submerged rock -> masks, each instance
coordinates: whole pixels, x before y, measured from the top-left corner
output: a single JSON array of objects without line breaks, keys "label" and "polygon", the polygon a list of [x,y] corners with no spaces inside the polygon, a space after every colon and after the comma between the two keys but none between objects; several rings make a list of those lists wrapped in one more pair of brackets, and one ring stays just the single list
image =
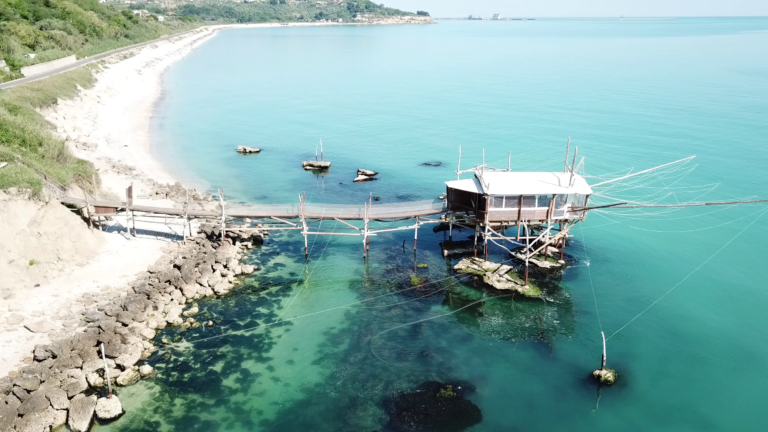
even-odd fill
[{"label": "submerged rock", "polygon": [[508,290],[515,291],[526,296],[535,297],[541,295],[541,290],[531,284],[527,285],[516,275],[513,267],[501,264],[498,264],[478,258],[469,257],[463,259],[454,266],[454,270],[459,273],[472,274],[482,277],[483,282],[495,289],[500,290]]},{"label": "submerged rock", "polygon": [[419,165],[422,165],[420,166],[433,167],[439,167],[443,165],[443,163],[439,161],[432,161],[428,162],[425,162]]},{"label": "submerged rock", "polygon": [[357,175],[360,176],[375,177],[378,173],[378,172],[362,169],[358,169],[357,171]]},{"label": "submerged rock", "polygon": [[386,399],[384,403],[386,411],[390,419],[389,424],[392,429],[399,431],[461,431],[482,422],[482,415],[480,409],[474,403],[463,398],[461,387],[434,381],[429,381],[422,384],[412,391],[400,393]]}]

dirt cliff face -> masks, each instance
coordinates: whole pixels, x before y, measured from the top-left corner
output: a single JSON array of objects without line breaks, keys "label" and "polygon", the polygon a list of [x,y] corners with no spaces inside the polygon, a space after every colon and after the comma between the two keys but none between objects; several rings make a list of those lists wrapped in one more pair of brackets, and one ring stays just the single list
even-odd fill
[{"label": "dirt cliff face", "polygon": [[57,202],[44,199],[29,199],[25,193],[0,192],[0,262],[0,303],[12,289],[31,288],[54,278],[67,268],[83,265],[95,256],[103,241],[103,237],[88,228],[81,218]]}]

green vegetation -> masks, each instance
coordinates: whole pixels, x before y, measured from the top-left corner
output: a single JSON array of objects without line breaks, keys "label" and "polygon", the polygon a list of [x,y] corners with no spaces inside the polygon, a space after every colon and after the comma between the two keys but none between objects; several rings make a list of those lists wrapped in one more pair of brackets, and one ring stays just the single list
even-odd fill
[{"label": "green vegetation", "polygon": [[32,266],[38,263],[36,260],[32,259],[30,259],[29,262],[29,266]]},{"label": "green vegetation", "polygon": [[[11,73],[1,72],[0,77],[4,81],[21,77],[18,71],[21,67],[57,59],[74,54],[80,58],[156,38],[165,35],[193,28],[197,25],[178,20],[161,23],[154,17],[139,18],[129,10],[119,10],[112,6],[98,3],[98,0],[0,0],[0,57],[5,60]],[[34,58],[27,57],[28,52],[35,54]]]},{"label": "green vegetation", "polygon": [[63,142],[54,138],[50,131],[50,126],[35,109],[54,104],[58,98],[70,97],[76,94],[78,85],[85,88],[92,85],[94,78],[89,68],[79,68],[69,72],[19,86],[0,92],[0,162],[8,162],[8,166],[0,170],[0,190],[15,187],[30,189],[37,194],[42,190],[42,183],[37,171],[64,185],[76,183],[88,190],[92,190],[91,178],[94,171],[91,164],[72,156]]},{"label": "green vegetation", "polygon": [[419,263],[418,265],[417,263],[417,268],[428,268],[428,264],[424,263]]},{"label": "green vegetation", "polygon": [[412,275],[410,278],[410,284],[413,286],[419,286],[425,283],[426,281],[426,279],[425,278],[421,278],[415,275]]},{"label": "green vegetation", "polygon": [[447,386],[441,388],[438,393],[436,397],[443,399],[448,399],[458,397],[459,395],[453,390],[452,385],[445,385]]}]

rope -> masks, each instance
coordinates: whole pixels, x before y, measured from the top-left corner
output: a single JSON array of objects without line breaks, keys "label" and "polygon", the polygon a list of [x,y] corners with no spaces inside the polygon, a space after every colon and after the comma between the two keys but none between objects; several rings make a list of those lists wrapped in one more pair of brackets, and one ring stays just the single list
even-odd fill
[{"label": "rope", "polygon": [[582,228],[580,231],[582,236],[582,240],[584,252],[587,259],[587,264],[586,266],[588,270],[589,279],[596,311],[597,316],[599,325],[601,332],[603,332],[603,329],[600,316],[598,305],[596,297],[596,294],[591,273],[591,261],[588,255],[587,246],[586,247],[585,237]]},{"label": "rope", "polygon": [[615,332],[608,337],[606,341],[611,339],[612,337],[620,332],[641,316],[674,290],[710,261],[740,236],[760,219],[763,217],[768,210],[765,210],[753,221],[743,229],[735,236],[701,264],[692,271],[660,297]]}]

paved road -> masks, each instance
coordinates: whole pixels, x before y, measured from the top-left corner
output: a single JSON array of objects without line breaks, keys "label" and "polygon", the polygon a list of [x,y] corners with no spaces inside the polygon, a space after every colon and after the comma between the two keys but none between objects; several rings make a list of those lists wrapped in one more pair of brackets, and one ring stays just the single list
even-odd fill
[{"label": "paved road", "polygon": [[0,84],[0,90],[14,87],[23,84],[42,79],[68,71],[102,59],[110,56],[158,42],[171,38],[180,36],[200,30],[196,29],[182,33],[170,35],[149,41],[117,49],[99,54],[79,60],[74,63],[54,70],[49,72],[29,77],[19,79]]}]

